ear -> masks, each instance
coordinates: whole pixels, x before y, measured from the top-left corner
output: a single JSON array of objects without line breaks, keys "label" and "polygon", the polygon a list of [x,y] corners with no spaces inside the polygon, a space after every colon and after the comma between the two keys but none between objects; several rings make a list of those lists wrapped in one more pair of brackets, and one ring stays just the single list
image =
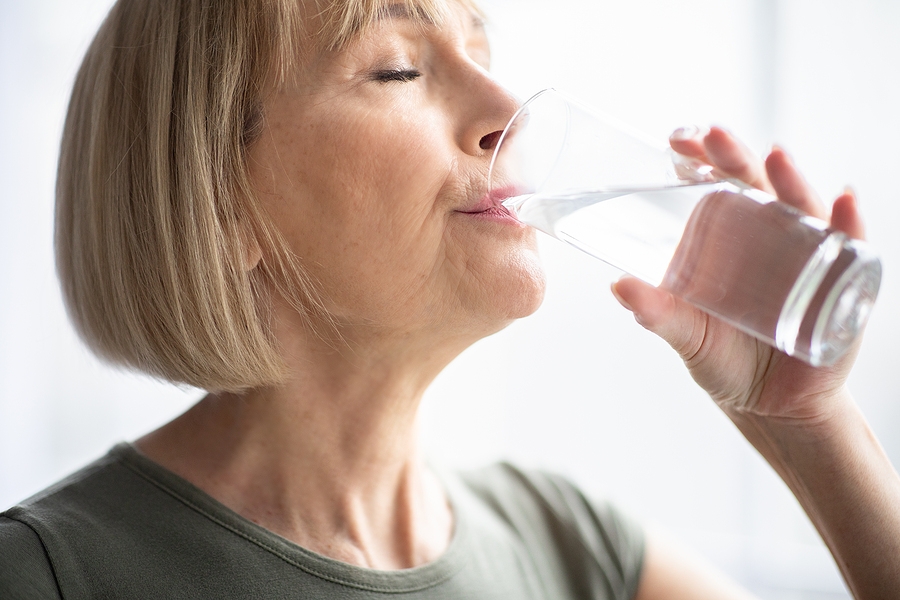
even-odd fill
[{"label": "ear", "polygon": [[245,272],[253,271],[262,259],[262,252],[259,246],[254,239],[254,243],[246,248],[243,265]]},{"label": "ear", "polygon": [[240,229],[242,257],[242,267],[244,272],[249,272],[257,267],[262,258],[262,251],[256,236],[250,230],[246,225]]}]

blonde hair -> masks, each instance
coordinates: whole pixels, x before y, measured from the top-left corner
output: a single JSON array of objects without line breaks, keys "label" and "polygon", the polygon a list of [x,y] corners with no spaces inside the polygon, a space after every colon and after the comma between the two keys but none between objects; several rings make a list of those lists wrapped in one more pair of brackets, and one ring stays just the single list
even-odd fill
[{"label": "blonde hair", "polygon": [[[256,201],[245,155],[264,127],[264,99],[303,57],[302,47],[337,50],[349,43],[395,0],[162,0],[118,0],[90,46],[76,79],[63,134],[57,184],[56,233],[57,270],[69,315],[84,342],[102,359],[167,380],[212,390],[235,390],[281,382],[287,373],[271,329],[266,289],[275,289],[311,322],[328,323],[328,316],[312,282]],[[413,3],[422,19],[439,23],[446,13],[443,0],[419,0]],[[253,270],[244,265],[257,248],[264,257]]]}]

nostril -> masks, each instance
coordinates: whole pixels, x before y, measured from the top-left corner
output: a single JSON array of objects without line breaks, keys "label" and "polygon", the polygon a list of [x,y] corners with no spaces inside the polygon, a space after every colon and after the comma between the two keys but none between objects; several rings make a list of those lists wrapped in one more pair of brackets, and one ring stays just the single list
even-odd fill
[{"label": "nostril", "polygon": [[482,137],[479,144],[480,148],[484,150],[490,150],[494,148],[497,144],[502,133],[501,131],[495,131]]}]

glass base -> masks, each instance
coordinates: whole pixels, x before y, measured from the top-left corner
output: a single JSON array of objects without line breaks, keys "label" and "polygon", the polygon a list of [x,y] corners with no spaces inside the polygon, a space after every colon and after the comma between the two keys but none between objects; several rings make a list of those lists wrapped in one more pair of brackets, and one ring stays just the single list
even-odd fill
[{"label": "glass base", "polygon": [[815,366],[827,366],[833,364],[850,346],[865,326],[879,289],[882,272],[880,262],[866,244],[848,238],[840,232],[832,232],[822,243],[807,263],[784,304],[776,331],[776,347],[786,353],[804,360]]}]

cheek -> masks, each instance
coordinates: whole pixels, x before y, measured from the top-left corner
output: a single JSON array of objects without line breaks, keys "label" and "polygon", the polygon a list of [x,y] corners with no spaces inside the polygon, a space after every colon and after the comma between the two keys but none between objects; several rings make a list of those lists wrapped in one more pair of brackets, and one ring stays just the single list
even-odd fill
[{"label": "cheek", "polygon": [[385,266],[415,263],[417,259],[427,259],[427,248],[440,239],[444,218],[436,201],[447,177],[448,161],[435,145],[399,126],[386,129],[373,127],[364,128],[341,148],[333,160],[316,172],[307,174],[312,183],[309,196],[315,201],[315,215],[309,222],[315,232],[347,238],[342,248],[357,251],[357,261]]},{"label": "cheek", "polygon": [[326,127],[307,133],[318,142],[310,146],[296,141],[283,144],[279,154],[292,157],[278,191],[275,209],[276,223],[288,239],[292,248],[319,282],[335,313],[345,315],[354,310],[369,313],[372,318],[410,303],[437,263],[446,218],[435,201],[447,178],[450,161],[435,139],[429,139],[427,128],[420,127],[418,131],[398,125],[379,127],[372,123],[364,123],[358,128]]}]

